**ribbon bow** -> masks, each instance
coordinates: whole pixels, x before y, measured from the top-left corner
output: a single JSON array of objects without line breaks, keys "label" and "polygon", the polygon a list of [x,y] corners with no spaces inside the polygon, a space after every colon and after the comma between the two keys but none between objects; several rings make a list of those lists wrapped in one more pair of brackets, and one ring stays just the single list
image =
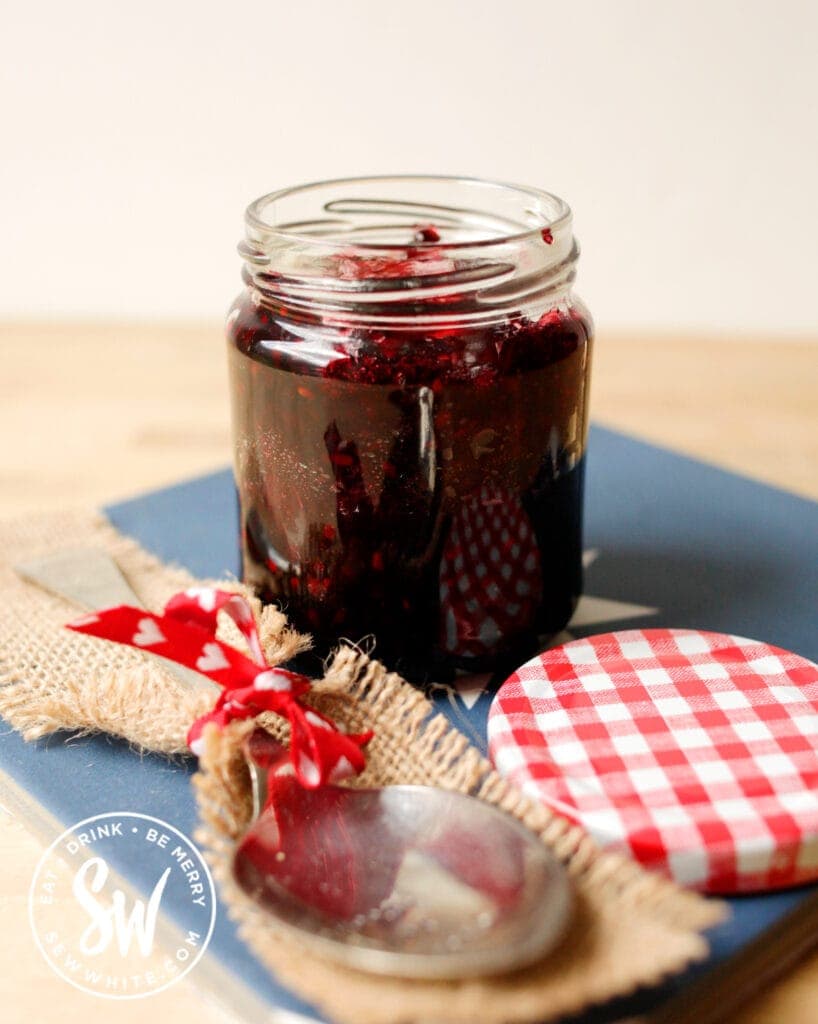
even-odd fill
[{"label": "ribbon bow", "polygon": [[[192,753],[201,753],[203,729],[212,722],[222,728],[231,721],[252,718],[263,712],[274,712],[288,719],[291,729],[290,755],[295,775],[301,784],[312,789],[361,772],[366,764],[362,749],[373,734],[344,734],[333,720],[304,705],[300,699],[311,688],[309,678],[282,668],[269,666],[264,656],[251,608],[243,596],[213,588],[195,587],[173,596],[160,616],[126,605],[109,608],[67,625],[72,630],[153,652],[208,676],[224,689],[212,710],[195,721],[186,736]],[[247,641],[251,657],[216,639],[217,617],[220,610],[231,617]]]}]

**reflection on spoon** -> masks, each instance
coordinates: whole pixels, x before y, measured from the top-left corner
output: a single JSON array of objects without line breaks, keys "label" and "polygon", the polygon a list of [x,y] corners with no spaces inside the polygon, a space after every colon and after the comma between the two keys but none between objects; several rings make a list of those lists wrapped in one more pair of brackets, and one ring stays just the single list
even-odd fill
[{"label": "reflection on spoon", "polygon": [[417,978],[454,978],[492,973],[524,966],[542,957],[559,939],[569,919],[571,897],[566,872],[546,847],[518,822],[481,800],[429,787],[413,786],[362,789],[328,786],[313,790],[303,788],[291,772],[286,753],[267,733],[256,729],[245,748],[255,778],[260,816],[252,823],[235,853],[234,874],[242,889],[284,925],[298,929],[301,939],[310,941],[321,954],[363,971]]}]

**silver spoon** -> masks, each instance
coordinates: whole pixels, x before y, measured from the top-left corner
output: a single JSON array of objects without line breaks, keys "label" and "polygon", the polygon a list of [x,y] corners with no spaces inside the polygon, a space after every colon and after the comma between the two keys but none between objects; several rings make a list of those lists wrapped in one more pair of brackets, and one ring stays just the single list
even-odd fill
[{"label": "silver spoon", "polygon": [[[543,957],[560,939],[571,915],[571,889],[564,867],[536,836],[507,814],[476,798],[431,787],[404,786],[365,790],[330,785],[314,790],[303,789],[293,774],[287,752],[267,733],[257,728],[244,746],[253,787],[254,817],[234,854],[233,873],[243,891],[318,953],[363,971],[413,978],[442,979],[483,975],[522,967]],[[111,557],[96,548],[66,552],[14,567],[22,577],[91,610],[120,603],[141,604]],[[209,680],[171,661],[163,664],[184,681],[213,686]]]}]

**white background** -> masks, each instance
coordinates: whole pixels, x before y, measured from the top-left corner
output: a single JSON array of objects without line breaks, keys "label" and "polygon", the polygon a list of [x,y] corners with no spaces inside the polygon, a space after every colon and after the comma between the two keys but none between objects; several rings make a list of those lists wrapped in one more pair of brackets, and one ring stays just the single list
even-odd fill
[{"label": "white background", "polygon": [[516,0],[406,0],[215,2],[53,0],[0,3],[0,316],[8,318],[220,318],[240,284],[237,254],[244,205],[264,191],[326,177],[377,172],[442,172],[494,177],[548,188],[570,201],[583,250],[578,288],[602,326],[712,329],[732,333],[815,332],[818,327],[818,2]]}]

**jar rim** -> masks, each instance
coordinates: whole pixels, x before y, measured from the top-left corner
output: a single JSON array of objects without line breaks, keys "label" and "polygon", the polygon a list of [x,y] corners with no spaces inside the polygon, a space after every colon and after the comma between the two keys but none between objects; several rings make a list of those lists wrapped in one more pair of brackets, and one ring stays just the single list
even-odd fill
[{"label": "jar rim", "polygon": [[[259,197],[246,208],[245,220],[249,233],[259,233],[269,242],[276,240],[285,243],[349,249],[350,245],[364,252],[402,250],[407,248],[407,241],[361,240],[346,234],[334,239],[325,231],[293,230],[306,227],[303,221],[281,223],[265,218],[263,211],[273,205],[297,198],[348,186],[352,188],[382,184],[393,186],[399,184],[475,188],[520,199],[521,213],[529,219],[529,224],[516,231],[495,232],[483,237],[459,240],[417,239],[411,245],[417,249],[429,248],[450,251],[524,242],[542,235],[545,230],[557,231],[571,222],[571,209],[564,200],[552,193],[537,188],[473,176],[413,174],[385,175],[355,176],[321,180],[277,190]],[[449,217],[453,214],[475,214],[486,217],[486,211],[450,206],[405,202],[406,210],[399,212],[408,219],[403,227],[410,227],[411,210],[416,212],[415,222],[419,227],[425,219],[432,223],[434,218],[424,218],[419,214],[437,212]],[[349,212],[337,207],[340,202],[354,202],[348,199],[322,205],[322,211],[334,214]],[[368,200],[358,198],[355,202],[395,204],[401,200]],[[319,227],[344,222],[328,220],[306,222]],[[495,224],[504,219],[511,226],[514,222],[494,214]],[[527,199],[529,205],[521,206]]]}]

